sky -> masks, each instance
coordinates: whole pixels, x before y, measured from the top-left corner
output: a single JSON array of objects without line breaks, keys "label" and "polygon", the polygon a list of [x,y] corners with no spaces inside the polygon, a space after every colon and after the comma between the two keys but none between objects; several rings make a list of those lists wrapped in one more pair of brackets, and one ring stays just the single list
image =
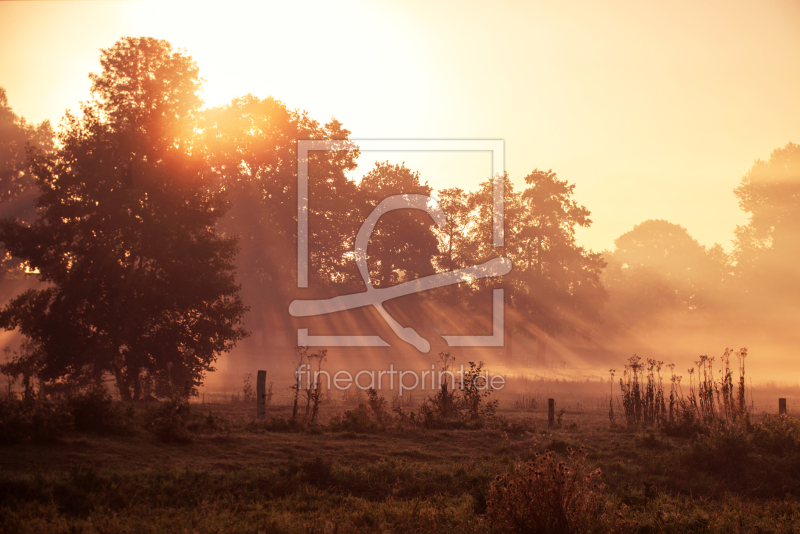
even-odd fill
[{"label": "sky", "polygon": [[[220,105],[239,95],[273,96],[323,122],[335,117],[358,139],[502,139],[505,143],[505,168],[518,186],[533,169],[550,169],[576,186],[575,199],[592,211],[593,226],[577,233],[579,243],[595,250],[612,249],[614,239],[647,219],[663,219],[682,225],[704,246],[717,242],[730,251],[735,226],[747,222],[732,191],[756,159],[767,159],[773,150],[800,139],[800,2],[517,2],[439,2],[414,0],[390,3],[354,0],[331,2],[0,2],[0,86],[6,88],[11,108],[32,122],[48,119],[57,126],[66,109],[78,110],[80,101],[89,99],[89,72],[99,72],[99,52],[123,36],[159,37],[187,50],[201,67],[206,105]],[[458,186],[470,190],[492,173],[489,153],[447,153],[423,156],[410,153],[364,153],[358,170],[365,173],[376,159],[403,160],[435,188]]]}]

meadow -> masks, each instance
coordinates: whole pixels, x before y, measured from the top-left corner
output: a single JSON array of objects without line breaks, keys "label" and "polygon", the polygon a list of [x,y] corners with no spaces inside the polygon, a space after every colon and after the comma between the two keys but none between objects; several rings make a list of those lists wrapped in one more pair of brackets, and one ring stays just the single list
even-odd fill
[{"label": "meadow", "polygon": [[[276,532],[297,533],[378,532],[796,532],[800,527],[800,421],[788,415],[753,413],[754,403],[738,413],[737,389],[727,392],[723,373],[718,372],[717,391],[700,402],[701,382],[675,400],[670,424],[671,381],[658,388],[649,383],[645,364],[634,389],[631,374],[625,376],[630,389],[617,387],[612,421],[607,397],[560,398],[553,427],[549,426],[546,402],[540,392],[505,393],[494,406],[491,395],[479,398],[476,410],[470,410],[463,390],[440,392],[423,403],[363,393],[323,399],[312,423],[302,400],[297,408],[277,396],[268,406],[266,420],[257,420],[249,392],[188,404],[179,400],[124,405],[103,392],[87,391],[66,399],[4,400],[0,414],[0,532]],[[587,390],[585,383],[552,383],[548,394]],[[679,418],[681,402],[695,414],[690,421]],[[728,407],[722,394],[735,401]],[[709,399],[717,403],[710,414]]]}]

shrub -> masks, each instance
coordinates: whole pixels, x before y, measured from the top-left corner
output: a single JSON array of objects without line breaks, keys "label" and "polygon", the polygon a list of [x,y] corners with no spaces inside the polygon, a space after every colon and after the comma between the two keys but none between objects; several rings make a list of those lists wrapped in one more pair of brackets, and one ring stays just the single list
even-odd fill
[{"label": "shrub", "polygon": [[330,421],[329,428],[333,431],[348,431],[364,433],[372,432],[376,432],[383,427],[371,419],[370,414],[370,410],[365,404],[361,404],[356,408],[351,410],[347,410],[342,414]]},{"label": "shrub", "polygon": [[603,493],[604,487],[596,481],[600,473],[599,469],[591,470],[586,461],[586,451],[582,446],[578,451],[568,448],[569,463],[557,460],[550,451],[525,464],[521,464],[511,473],[498,476],[491,485],[487,502],[487,514],[492,525],[500,532],[517,532],[553,534],[580,532],[585,533],[622,531],[626,525],[620,516],[614,514]]},{"label": "shrub", "polygon": [[0,400],[0,445],[10,445],[24,442],[28,440],[41,443],[56,441],[67,430],[72,427],[72,418],[70,413],[65,409],[64,405],[42,398],[31,397],[21,400],[6,397]]},{"label": "shrub", "polygon": [[737,427],[720,427],[713,430],[710,435],[701,437],[691,445],[684,458],[689,466],[698,468],[709,472],[734,478],[739,478],[743,473],[743,466],[750,465],[750,442],[743,428]]},{"label": "shrub", "polygon": [[242,402],[252,404],[256,397],[256,394],[252,384],[252,373],[248,373],[244,375],[243,384],[243,391]]},{"label": "shrub", "polygon": [[[449,429],[464,428],[483,428],[486,423],[503,425],[503,419],[497,416],[498,401],[488,401],[487,397],[492,393],[492,389],[486,382],[483,372],[483,362],[469,362],[469,369],[465,371],[460,383],[460,395],[454,388],[454,378],[448,383],[447,379],[442,380],[439,391],[433,396],[426,399],[420,407],[418,416],[415,420],[427,428],[445,428]],[[440,353],[440,377],[450,373],[449,369],[455,359],[447,352]],[[404,420],[408,420],[402,410],[394,409]]]},{"label": "shrub", "polygon": [[379,424],[383,424],[388,421],[389,415],[386,409],[386,401],[384,397],[379,395],[373,387],[368,390],[368,402],[373,415]]},{"label": "shrub", "polygon": [[771,415],[766,415],[758,424],[754,425],[752,441],[755,446],[775,454],[783,454],[800,449],[800,421],[785,414],[777,416]]},{"label": "shrub", "polygon": [[111,395],[105,387],[96,385],[85,390],[68,395],[66,399],[66,405],[73,418],[75,430],[84,432],[107,433],[120,433],[129,429],[133,418],[133,406],[128,406],[124,409],[120,404],[115,403]]},{"label": "shrub", "polygon": [[148,419],[151,428],[160,440],[166,442],[180,442],[184,443],[192,441],[186,428],[191,416],[191,410],[188,401],[179,397],[174,397],[163,402],[158,406],[152,409],[148,410]]}]

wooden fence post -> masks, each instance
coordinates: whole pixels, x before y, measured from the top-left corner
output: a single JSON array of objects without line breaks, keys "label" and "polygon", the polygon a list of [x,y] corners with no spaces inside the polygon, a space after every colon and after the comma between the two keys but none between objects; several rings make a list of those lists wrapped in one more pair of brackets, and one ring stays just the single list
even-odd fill
[{"label": "wooden fence post", "polygon": [[266,390],[265,386],[266,378],[266,370],[259,370],[257,374],[257,419],[263,420],[266,419]]},{"label": "wooden fence post", "polygon": [[786,400],[785,398],[779,398],[779,415],[783,415],[787,413]]},{"label": "wooden fence post", "polygon": [[548,401],[548,426],[552,428],[554,426],[555,416],[555,401],[551,397]]}]

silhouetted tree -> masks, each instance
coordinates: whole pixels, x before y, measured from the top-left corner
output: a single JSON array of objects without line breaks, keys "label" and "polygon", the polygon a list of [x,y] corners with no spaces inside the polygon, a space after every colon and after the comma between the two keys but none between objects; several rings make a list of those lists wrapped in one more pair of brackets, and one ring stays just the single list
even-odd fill
[{"label": "silhouetted tree", "polygon": [[739,187],[734,190],[742,210],[749,214],[748,224],[735,228],[734,255],[739,283],[738,288],[747,294],[751,305],[756,304],[760,301],[764,304],[790,304],[800,302],[800,271],[797,266],[800,259],[800,144],[788,143],[785,147],[774,150],[768,161],[758,160],[742,179]]},{"label": "silhouetted tree", "polygon": [[[435,273],[434,259],[438,252],[438,242],[433,230],[435,224],[430,215],[419,210],[410,209],[392,211],[381,216],[369,241],[368,260],[372,282],[377,287],[385,287],[395,283],[402,279],[411,279]],[[389,196],[401,194],[413,194],[430,195],[432,190],[427,183],[421,183],[418,172],[412,171],[403,165],[394,165],[387,162],[380,162],[363,177],[358,187],[359,198],[364,204],[362,210],[362,221],[382,201]]]},{"label": "silhouetted tree", "polygon": [[183,52],[174,50],[166,41],[149,38],[124,38],[101,54],[102,73],[91,76],[93,101],[84,105],[81,118],[68,115],[54,157],[37,161],[32,170],[41,192],[37,200],[38,218],[31,226],[7,219],[0,226],[0,240],[13,255],[24,259],[47,288],[23,292],[0,313],[0,322],[7,329],[17,328],[29,339],[28,348],[15,364],[32,362],[41,380],[100,378],[106,372],[114,373],[123,399],[140,398],[142,373],[147,373],[167,390],[190,395],[221,352],[229,351],[247,333],[239,326],[244,310],[233,274],[236,239],[217,235],[215,224],[227,207],[223,198],[212,190],[205,155],[193,139],[201,99],[198,94],[201,86],[196,63]]},{"label": "silhouetted tree", "polygon": [[516,267],[511,274],[513,289],[513,304],[536,336],[538,346],[537,359],[544,361],[548,338],[562,334],[588,335],[600,318],[600,313],[606,294],[600,283],[599,276],[606,264],[601,255],[577,246],[575,239],[575,227],[590,227],[589,210],[572,199],[575,185],[563,180],[558,180],[555,172],[535,170],[524,178],[527,186],[521,193],[519,212],[510,222],[517,230],[510,234],[511,241],[506,247]]},{"label": "silhouetted tree", "polygon": [[[231,208],[217,225],[225,235],[238,235],[241,250],[237,258],[237,276],[242,284],[244,301],[252,308],[246,319],[249,327],[260,330],[269,322],[268,334],[281,327],[274,322],[284,320],[284,330],[289,327],[287,309],[296,289],[296,261],[298,140],[348,139],[349,133],[336,119],[322,125],[303,112],[289,110],[280,100],[247,95],[233,100],[228,104],[203,111],[201,121],[202,139],[215,175],[215,187],[226,194]],[[358,226],[358,215],[354,214],[355,184],[345,173],[354,168],[358,151],[355,146],[349,151],[312,151],[309,155],[309,233],[309,270],[312,292],[330,292],[330,286],[352,283],[357,273],[347,253],[352,251],[352,241]]]},{"label": "silhouetted tree", "polygon": [[[598,278],[605,264],[600,254],[586,250],[575,243],[575,226],[590,226],[589,211],[571,199],[575,185],[557,179],[555,172],[536,170],[524,178],[528,187],[518,193],[505,175],[505,226],[503,254],[513,261],[513,271],[501,281],[490,279],[475,285],[504,287],[513,312],[506,316],[506,329],[537,339],[537,358],[544,363],[548,341],[558,335],[587,335],[599,321],[601,308],[606,296]],[[499,253],[492,245],[492,183],[487,181],[473,194],[469,204],[476,207],[477,219],[471,230],[472,249],[476,254],[471,263],[483,261]]]},{"label": "silhouetted tree", "polygon": [[[31,158],[48,154],[54,149],[54,135],[49,121],[45,121],[37,126],[29,123],[23,118],[16,115],[8,104],[5,89],[0,88],[0,217],[16,217],[22,220],[31,221],[35,213],[33,204],[37,192],[34,179],[30,172],[29,163]],[[0,271],[4,278],[18,278],[20,274],[20,260],[10,257],[3,249],[0,261]]]},{"label": "silhouetted tree", "polygon": [[671,287],[675,295],[674,303],[685,309],[691,310],[710,305],[719,291],[725,279],[728,261],[727,256],[718,244],[708,249],[697,242],[682,226],[663,220],[648,220],[638,225],[615,240],[614,259],[622,264],[622,268],[633,271],[644,269],[663,277],[665,284]]},{"label": "silhouetted tree", "polygon": [[470,205],[470,194],[459,188],[451,188],[438,191],[437,196],[440,205],[447,217],[446,225],[442,228],[436,230],[440,243],[441,254],[438,260],[439,268],[446,271],[467,267],[468,259],[471,255],[468,237],[471,226],[475,224],[476,217],[475,212],[475,206]]},{"label": "silhouetted tree", "polygon": [[29,171],[29,155],[44,154],[51,152],[54,147],[54,135],[49,121],[44,121],[38,125],[30,124],[23,118],[16,115],[8,104],[5,88],[0,87],[0,201],[3,205],[3,215],[11,215],[8,204],[18,197],[35,188],[35,181]]}]

